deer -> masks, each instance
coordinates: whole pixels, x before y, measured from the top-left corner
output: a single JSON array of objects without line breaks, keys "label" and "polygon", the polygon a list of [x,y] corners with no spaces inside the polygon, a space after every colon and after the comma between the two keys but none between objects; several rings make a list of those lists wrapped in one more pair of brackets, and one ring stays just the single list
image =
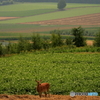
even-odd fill
[{"label": "deer", "polygon": [[[46,98],[47,96],[47,92],[49,94],[49,92],[50,84],[48,83],[41,83],[41,81],[34,80],[37,82],[37,86],[36,89],[39,94],[40,99],[42,95],[43,92],[45,95]],[[49,95],[49,96],[50,96],[51,95]]]}]

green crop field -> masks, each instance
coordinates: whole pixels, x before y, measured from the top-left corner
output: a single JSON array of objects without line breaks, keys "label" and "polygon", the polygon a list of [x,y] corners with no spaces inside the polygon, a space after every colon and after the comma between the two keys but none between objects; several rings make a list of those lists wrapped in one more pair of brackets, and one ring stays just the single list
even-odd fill
[{"label": "green crop field", "polygon": [[[29,4],[25,3],[23,4],[18,4],[5,6],[1,6],[0,9],[0,16],[6,17],[10,16],[11,17],[20,17],[21,18],[3,21],[0,21],[0,23],[17,23],[28,22],[37,21],[48,20],[62,18],[77,16],[82,15],[90,14],[95,13],[99,13],[100,11],[100,7],[92,7],[95,6],[100,6],[99,4],[95,5],[97,4],[92,5],[94,4],[69,4],[68,3],[67,8],[71,8],[80,7],[77,9],[68,10],[62,11],[57,11],[57,5],[56,3],[27,3]],[[81,8],[82,7],[86,7],[89,6],[89,8]],[[57,12],[52,12],[51,11],[55,11]],[[48,13],[50,12],[51,12],[52,13]],[[61,15],[63,16],[58,16]],[[23,17],[20,16],[25,16]],[[37,16],[34,16],[35,15]]]},{"label": "green crop field", "polygon": [[[60,28],[61,28],[65,27],[69,29],[65,29],[61,30],[64,31],[71,34],[70,32],[71,32],[72,27],[77,27],[75,26],[79,27],[76,25],[34,25],[28,24],[30,25],[24,24],[25,25],[19,24],[20,25],[16,24],[12,24],[6,25],[8,24],[3,24],[1,25],[0,23],[0,31],[3,31],[1,32],[0,33],[0,40],[10,40],[10,41],[14,40],[18,40],[18,39],[20,36],[30,38],[32,37],[34,33],[36,34],[40,34],[40,36],[48,36],[49,39],[51,35],[50,32],[50,30],[44,31],[46,30],[44,29],[51,28],[51,30],[56,30],[54,29],[58,30],[56,29],[60,30]],[[94,36],[98,31],[100,29],[97,25],[97,27],[95,26],[93,27],[89,26],[91,27],[84,28],[85,32],[89,31],[87,32],[91,35],[87,36],[87,39],[94,39],[93,35],[91,38],[92,33]],[[60,35],[65,38],[66,38],[67,35],[68,37],[68,34],[64,35]],[[22,31],[23,30],[25,31]]]},{"label": "green crop field", "polygon": [[41,54],[37,52],[37,53],[24,54],[14,55],[10,57],[8,57],[0,58],[0,85],[0,94],[37,94],[36,91],[35,86],[36,88],[36,84],[35,80],[42,80],[42,82],[49,82],[51,86],[50,91],[53,94],[69,94],[70,91],[81,92],[100,92],[100,54],[98,53],[43,53]]},{"label": "green crop field", "polygon": [[11,16],[9,17],[19,17],[26,16],[30,16],[38,14],[40,14],[48,12],[55,10],[54,7],[55,9],[54,4],[50,5],[48,2],[48,4],[46,3],[42,4],[44,3],[19,3],[21,4],[17,4],[5,6],[1,6],[0,9],[0,16],[1,16],[5,17],[3,16],[7,17]]},{"label": "green crop field", "polygon": [[[0,20],[0,36],[4,37],[2,35],[3,32],[5,38],[6,34],[8,38],[8,34],[7,33],[13,33],[15,34],[11,36],[18,36],[20,32],[21,33],[30,33],[26,36],[29,36],[29,34],[34,32],[44,33],[49,33],[50,30],[59,29],[67,29],[71,28],[70,29],[74,27],[79,27],[76,25],[44,25],[31,25],[27,24],[25,25],[19,23],[30,22],[39,21],[50,20],[54,19],[65,18],[77,16],[90,14],[99,13],[100,13],[100,4],[83,4],[71,3],[67,3],[67,5],[64,11],[59,11],[57,8],[57,3],[15,3],[17,4],[2,6],[0,6],[0,17],[18,17],[18,18],[6,20]],[[93,31],[96,30],[92,27],[96,27],[97,30],[99,26],[98,25],[96,26],[85,26],[87,27],[91,27],[95,30],[91,30]],[[49,30],[44,30],[47,29]]]},{"label": "green crop field", "polygon": [[[70,10],[60,11],[49,13],[42,14],[34,16],[23,17],[15,19],[5,20],[7,21],[1,21],[0,23],[4,24],[2,23],[9,23],[7,24],[11,23],[9,24],[13,23],[11,24],[20,23],[29,22],[40,21],[49,20],[63,18],[71,17],[83,15],[91,14],[95,13],[99,13],[100,11],[100,7],[94,7],[90,8],[81,8]],[[61,15],[63,16],[60,16]]]},{"label": "green crop field", "polygon": [[[54,48],[47,51],[34,51],[30,53],[23,53],[10,56],[7,55],[6,57],[0,57],[0,94],[37,94],[36,89],[36,84],[35,80],[42,80],[42,82],[49,82],[51,86],[49,91],[53,94],[68,94],[72,91],[79,92],[100,92],[100,53],[96,53],[100,51],[100,48],[95,49],[95,47],[83,48],[82,47],[69,49],[70,48],[63,48],[65,49],[58,47],[60,48]],[[43,36],[49,36],[50,38],[50,31],[55,29],[58,30],[62,29],[67,31],[70,32],[72,28],[77,27],[79,26],[77,25],[50,25],[28,24],[23,24],[21,23],[28,22],[40,21],[49,20],[63,18],[73,17],[76,16],[100,13],[100,4],[85,4],[67,3],[65,10],[61,11],[57,9],[57,3],[17,3],[12,5],[0,6],[0,17],[17,17],[19,18],[12,19],[0,20],[0,40],[14,39],[20,37],[20,35],[23,37],[30,37],[35,33],[39,33]],[[100,26],[98,25],[83,25],[88,34],[93,32],[93,34],[97,32]],[[68,35],[63,35],[64,38]],[[82,53],[86,51],[88,53]],[[88,51],[91,50],[91,52]],[[75,52],[76,49],[76,54]]]},{"label": "green crop field", "polygon": [[[44,13],[48,12],[48,13],[52,11],[56,11],[57,9],[57,3],[19,3],[17,4],[4,6],[0,6],[0,18],[1,16],[5,17],[3,16],[7,17],[10,16],[10,17],[14,16],[15,17],[30,16]],[[67,8],[81,7],[92,6],[100,6],[99,4],[72,4],[68,3],[67,6]]]}]

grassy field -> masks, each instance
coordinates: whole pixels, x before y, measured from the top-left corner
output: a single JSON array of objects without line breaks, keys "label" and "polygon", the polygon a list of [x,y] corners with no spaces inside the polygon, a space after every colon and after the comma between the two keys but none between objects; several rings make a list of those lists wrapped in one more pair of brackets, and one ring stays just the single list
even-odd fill
[{"label": "grassy field", "polygon": [[53,3],[52,4],[52,5],[48,3],[43,3],[45,4],[41,3],[20,3],[18,4],[11,5],[5,6],[1,6],[0,9],[0,16],[1,16],[5,17],[3,16],[8,17],[8,16],[13,17],[11,16],[15,17],[30,16],[38,14],[40,14],[48,12],[55,10],[55,7]]},{"label": "grassy field", "polygon": [[35,53],[26,54],[14,55],[10,57],[8,57],[0,58],[0,76],[1,74],[0,81],[0,94],[37,94],[35,88],[36,84],[35,80],[42,80],[42,82],[49,82],[51,85],[51,93],[56,94],[68,94],[71,92],[69,91],[82,92],[100,92],[100,72],[99,74],[100,66],[100,54],[98,53],[46,53],[40,54],[37,52],[38,53],[33,52]]},{"label": "grassy field", "polygon": [[[10,16],[10,17],[14,16],[15,17],[30,16],[44,13],[48,12],[49,14],[49,12],[57,10],[57,3],[19,3],[17,4],[4,6],[0,6],[0,18],[1,16],[5,17],[3,16],[7,17]],[[72,4],[68,3],[66,8],[82,7],[89,6],[100,6],[99,4]]]},{"label": "grassy field", "polygon": [[[95,13],[99,13],[100,11],[100,7],[95,7],[97,8],[93,7],[95,8],[81,8],[70,10],[66,11],[68,10],[63,11],[59,11],[50,13],[42,14],[34,16],[22,17],[23,18],[12,19],[4,21],[1,21],[0,23],[4,24],[5,23],[11,24],[20,23],[29,22],[40,21],[49,20],[63,18],[71,17],[83,15],[91,14]],[[58,16],[61,15],[63,16]]]},{"label": "grassy field", "polygon": [[[6,17],[10,16],[13,17],[11,16],[17,17],[21,17],[21,18],[3,21],[0,21],[0,23],[21,23],[26,22],[39,21],[48,20],[62,18],[71,17],[76,16],[89,14],[98,13],[100,12],[100,7],[92,7],[95,6],[100,6],[100,5],[96,4],[98,5],[94,4],[69,4],[68,3],[67,8],[72,8],[79,7],[78,9],[74,9],[62,11],[57,11],[57,5],[56,3],[27,3],[29,4],[25,3],[23,4],[18,4],[5,6],[1,6],[0,9],[0,16]],[[86,6],[91,6],[88,8],[79,8],[82,7],[88,7]],[[57,12],[52,12],[51,11],[55,11]],[[51,12],[52,13],[48,13],[50,12]],[[63,16],[58,16],[61,15]],[[37,16],[34,16],[35,15]],[[25,17],[22,17],[23,16]]]},{"label": "grassy field", "polygon": [[[37,94],[35,87],[36,87],[36,83],[35,80],[42,80],[42,82],[48,82],[51,84],[51,88],[50,92],[54,94],[69,94],[71,90],[72,91],[79,92],[100,92],[100,70],[99,72],[100,66],[100,54],[95,52],[95,48],[93,48],[93,53],[89,52],[90,53],[76,53],[75,54],[74,49],[70,50],[70,52],[74,52],[74,53],[54,53],[54,49],[49,52],[41,53],[37,51],[32,53],[27,53],[29,54],[22,53],[18,55],[13,55],[9,57],[1,57],[0,60],[0,90],[0,94]],[[72,27],[76,27],[76,25],[35,25],[21,24],[19,23],[27,22],[38,21],[54,19],[70,17],[82,15],[84,15],[96,13],[100,13],[100,4],[72,4],[68,3],[65,11],[58,11],[56,3],[19,3],[17,4],[4,6],[0,6],[0,17],[18,17],[20,18],[1,21],[0,22],[0,39],[11,38],[15,38],[20,36],[21,35],[24,37],[31,37],[34,32],[38,32],[36,30],[43,36],[45,35],[50,36],[50,33],[49,33],[51,29],[58,29],[58,30],[62,27],[67,28],[69,32]],[[90,31],[91,32],[96,32],[100,28],[97,26],[85,26],[85,29]],[[81,50],[81,48],[77,48],[77,50]],[[62,51],[63,52],[62,47],[60,51]],[[99,6],[97,7],[92,7],[94,6]],[[47,30],[45,29],[49,29],[49,31]],[[84,49],[82,49],[83,51],[84,52]],[[87,51],[88,52],[88,48]]]},{"label": "grassy field", "polygon": [[[49,30],[60,29],[68,29],[68,30],[73,28],[74,27],[79,27],[76,25],[77,26],[73,25],[30,25],[26,24],[26,25],[20,23],[28,22],[39,21],[55,19],[71,17],[90,14],[96,13],[100,13],[100,4],[78,4],[68,3],[67,6],[64,11],[59,11],[57,8],[57,3],[19,3],[12,5],[0,6],[0,17],[20,17],[16,19],[14,19],[4,20],[0,21],[0,38],[5,37],[14,36],[19,36],[19,33],[24,35],[27,36],[28,36],[34,32],[38,32],[44,34],[48,33],[51,31]],[[97,31],[97,30],[99,26],[85,26],[91,28],[90,31]],[[12,34],[8,36],[9,35],[6,33]],[[13,34],[11,33],[15,33]],[[26,34],[27,33],[29,34]]]},{"label": "grassy field", "polygon": [[[37,33],[41,35],[39,36],[46,36],[44,37],[48,36],[50,39],[51,33],[50,35],[50,30],[48,31],[47,29],[47,31],[44,29],[50,28],[51,30],[55,29],[59,30],[61,29],[60,28],[65,27],[69,29],[62,29],[60,30],[63,30],[68,33],[70,33],[72,28],[70,27],[74,27],[73,28],[77,26],[75,25],[49,25],[45,26],[44,24],[44,26],[40,25],[34,25],[28,24],[30,25],[24,24],[25,25],[19,24],[21,25],[15,24],[9,24],[9,27],[7,24],[4,24],[0,25],[0,30],[3,32],[0,32],[0,40],[12,40],[10,41],[18,39],[20,36],[24,37],[28,37],[28,38],[32,37],[34,33]],[[94,39],[93,35],[92,37],[91,34],[94,34],[95,35],[98,31],[100,28],[98,27],[90,27],[92,26],[85,28],[84,27],[85,31],[88,31],[89,32],[88,35],[90,32],[90,36],[87,36],[87,39]],[[60,35],[64,38],[65,38],[69,35],[65,34],[67,35]],[[23,30],[25,31],[22,31]]]}]

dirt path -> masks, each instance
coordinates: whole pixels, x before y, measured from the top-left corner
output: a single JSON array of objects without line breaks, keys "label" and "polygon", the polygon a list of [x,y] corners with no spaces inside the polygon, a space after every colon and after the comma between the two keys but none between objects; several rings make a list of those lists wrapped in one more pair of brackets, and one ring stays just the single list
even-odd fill
[{"label": "dirt path", "polygon": [[0,94],[0,100],[100,100],[100,96],[79,96],[71,97],[68,95],[51,95],[51,96],[46,98],[44,97],[40,98],[39,96],[29,95],[10,95]]}]

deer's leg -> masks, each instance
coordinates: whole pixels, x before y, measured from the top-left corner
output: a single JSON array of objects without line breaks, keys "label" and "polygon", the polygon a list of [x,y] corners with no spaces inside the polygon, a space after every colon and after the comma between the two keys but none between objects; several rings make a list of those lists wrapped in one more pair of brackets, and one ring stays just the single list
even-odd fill
[{"label": "deer's leg", "polygon": [[48,96],[49,97],[50,97],[49,90],[50,89],[47,90]]},{"label": "deer's leg", "polygon": [[39,96],[41,99],[42,94],[43,93],[39,92]]},{"label": "deer's leg", "polygon": [[45,96],[46,98],[47,96],[47,92],[44,92]]}]

